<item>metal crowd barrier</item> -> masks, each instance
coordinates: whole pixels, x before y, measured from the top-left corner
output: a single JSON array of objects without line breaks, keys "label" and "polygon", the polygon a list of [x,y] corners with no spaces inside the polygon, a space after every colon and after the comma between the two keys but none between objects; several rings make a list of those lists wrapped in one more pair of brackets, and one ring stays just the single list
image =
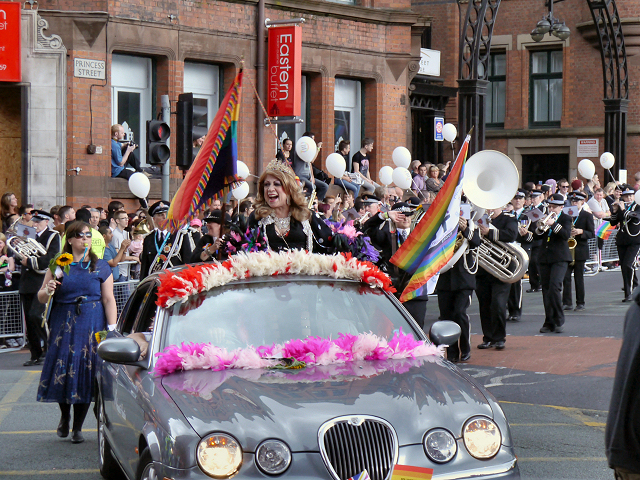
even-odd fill
[{"label": "metal crowd barrier", "polygon": [[18,291],[9,291],[7,292],[0,292],[0,338],[13,339],[19,343],[19,347],[11,347],[0,350],[0,352],[14,351],[22,347],[25,343],[26,331],[26,326]]},{"label": "metal crowd barrier", "polygon": [[617,249],[615,241],[618,230],[614,230],[608,239],[604,240],[602,249],[598,249],[598,238],[593,238],[588,240],[589,250],[589,254],[590,260],[584,263],[587,268],[585,275],[590,276],[595,275],[604,268],[602,268],[604,263],[611,263],[619,261]]},{"label": "metal crowd barrier", "polygon": [[114,294],[116,302],[117,308],[117,313],[118,317],[119,317],[126,303],[138,284],[140,280],[130,280],[125,282],[114,282]]}]

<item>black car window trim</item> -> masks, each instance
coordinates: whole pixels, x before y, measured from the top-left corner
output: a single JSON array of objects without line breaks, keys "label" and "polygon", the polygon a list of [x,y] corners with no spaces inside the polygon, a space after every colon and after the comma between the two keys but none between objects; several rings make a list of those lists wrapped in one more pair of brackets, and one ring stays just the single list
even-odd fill
[{"label": "black car window trim", "polygon": [[139,284],[127,301],[120,316],[118,323],[117,331],[125,335],[130,334],[140,311],[140,308],[150,286],[150,282],[144,282],[146,283]]}]

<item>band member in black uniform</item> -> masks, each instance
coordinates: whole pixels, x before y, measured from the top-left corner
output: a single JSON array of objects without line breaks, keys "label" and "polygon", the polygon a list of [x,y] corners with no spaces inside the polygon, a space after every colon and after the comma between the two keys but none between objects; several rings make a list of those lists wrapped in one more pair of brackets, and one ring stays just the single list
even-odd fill
[{"label": "band member in black uniform", "polygon": [[[365,222],[362,230],[367,232],[374,247],[381,251],[381,257],[378,263],[381,269],[391,277],[393,285],[397,291],[395,295],[399,297],[411,278],[407,272],[390,263],[391,258],[406,239],[410,233],[412,215],[416,212],[416,206],[403,202],[398,202],[387,212],[380,212]],[[425,294],[403,303],[405,307],[422,329],[424,327],[426,317],[428,296]]]},{"label": "band member in black uniform", "polygon": [[153,218],[156,228],[150,234],[146,236],[143,242],[143,249],[140,256],[141,266],[140,280],[144,279],[150,274],[156,260],[164,263],[171,252],[175,242],[180,242],[171,256],[169,266],[174,266],[181,265],[189,261],[192,255],[191,237],[185,232],[172,233],[167,230],[160,230],[157,224],[166,220],[166,215],[169,208],[168,204],[162,201],[158,201],[149,208],[149,213]]},{"label": "band member in black uniform", "polygon": [[568,265],[572,260],[567,241],[571,235],[572,217],[562,212],[564,205],[564,197],[560,194],[553,194],[548,201],[548,216],[540,220],[533,237],[543,239],[543,245],[539,258],[545,316],[545,321],[540,331],[541,333],[562,332],[564,323],[564,314],[562,308],[562,290],[564,278]]},{"label": "band member in black uniform", "polygon": [[[511,203],[515,207],[513,212],[518,222],[518,234],[516,241],[525,251],[530,259],[531,255],[531,246],[533,238],[533,234],[528,229],[530,221],[526,215],[524,205],[527,192],[520,188],[516,193]],[[521,279],[511,284],[510,292],[508,302],[508,316],[507,320],[516,322],[519,321],[522,314],[522,296],[523,292],[522,281]]]},{"label": "band member in black uniform", "polygon": [[[221,233],[222,221],[222,214],[221,210],[213,210],[206,216],[204,220],[207,226],[207,234],[202,236],[198,241],[191,257],[191,263],[216,260],[221,256],[227,257],[223,236]],[[231,222],[231,218],[228,214],[224,216],[227,225]],[[218,254],[222,251],[222,255]]]},{"label": "band member in black uniform", "polygon": [[476,288],[477,257],[474,251],[481,243],[479,230],[470,219],[459,218],[459,235],[468,240],[468,251],[447,271],[439,275],[437,285],[438,304],[440,313],[440,319],[454,321],[461,327],[461,335],[458,344],[450,345],[447,350],[447,356],[450,361],[456,362],[469,360],[471,356],[470,349],[470,323],[467,310],[470,305],[473,292]]},{"label": "band member in black uniform", "polygon": [[[528,271],[530,288],[526,292],[528,293],[541,292],[542,290],[540,279],[538,259],[542,246],[543,240],[534,238],[530,244],[529,266]],[[539,191],[531,191],[532,202],[531,209],[537,208],[545,216],[547,207],[546,202],[543,202],[544,198],[544,194]],[[532,232],[535,228],[535,224],[530,226],[529,230]]]},{"label": "band member in black uniform", "polygon": [[37,293],[41,287],[51,260],[60,252],[60,238],[57,232],[48,228],[49,221],[54,220],[50,214],[41,210],[34,210],[32,219],[36,232],[36,240],[47,250],[45,255],[24,257],[21,262],[22,266],[22,273],[19,287],[19,291],[23,309],[26,318],[27,334],[31,356],[29,360],[25,362],[24,366],[38,365],[44,360],[41,342],[46,345],[47,337],[42,318],[46,306],[37,300]]},{"label": "band member in black uniform", "polygon": [[[505,348],[506,332],[507,304],[511,284],[503,282],[479,266],[476,281],[476,292],[478,299],[483,336],[483,342],[477,346],[480,350],[495,347],[499,351]],[[518,222],[513,214],[498,208],[486,212],[491,218],[491,225],[479,227],[481,235],[488,240],[494,242],[512,242],[516,240],[518,232]]]},{"label": "band member in black uniform", "polygon": [[624,293],[624,297],[623,302],[627,302],[632,300],[631,294],[632,286],[635,275],[635,268],[634,264],[640,248],[640,207],[634,200],[634,190],[626,185],[619,200],[611,204],[611,225],[619,225],[619,230],[616,237],[616,242],[623,281]]},{"label": "band member in black uniform", "polygon": [[595,237],[595,231],[593,214],[584,210],[583,206],[586,199],[586,195],[579,191],[574,191],[569,194],[569,198],[572,206],[579,209],[578,216],[573,219],[573,226],[571,232],[571,237],[575,238],[576,244],[573,252],[574,262],[569,264],[564,280],[563,293],[563,306],[564,310],[572,310],[572,298],[571,285],[572,271],[575,280],[576,298],[576,311],[581,311],[585,309],[585,300],[584,271],[585,263],[589,258],[589,249],[588,240]]}]

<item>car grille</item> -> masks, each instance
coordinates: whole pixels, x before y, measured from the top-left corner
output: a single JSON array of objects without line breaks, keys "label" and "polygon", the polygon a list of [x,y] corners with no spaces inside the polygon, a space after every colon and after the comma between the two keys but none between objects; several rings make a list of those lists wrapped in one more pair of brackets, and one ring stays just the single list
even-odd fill
[{"label": "car grille", "polygon": [[321,454],[326,465],[335,480],[346,480],[360,473],[366,469],[372,480],[384,480],[389,479],[393,465],[397,462],[398,450],[398,442],[396,433],[389,423],[381,419],[373,417],[360,415],[340,417],[332,420],[323,425],[319,432],[319,445]]}]

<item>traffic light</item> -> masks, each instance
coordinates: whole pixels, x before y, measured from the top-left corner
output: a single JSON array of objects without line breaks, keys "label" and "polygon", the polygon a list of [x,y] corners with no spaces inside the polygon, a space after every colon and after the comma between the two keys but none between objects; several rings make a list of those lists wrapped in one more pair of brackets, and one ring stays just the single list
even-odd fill
[{"label": "traffic light", "polygon": [[166,142],[170,135],[170,127],[164,122],[156,120],[150,120],[146,122],[146,151],[147,163],[153,165],[160,165],[165,163],[170,157],[170,149]]},{"label": "traffic light", "polygon": [[189,169],[200,148],[195,142],[207,134],[208,130],[207,123],[207,118],[208,110],[206,106],[194,105],[193,93],[184,93],[179,95],[177,106],[177,142],[176,165],[183,170]]}]

